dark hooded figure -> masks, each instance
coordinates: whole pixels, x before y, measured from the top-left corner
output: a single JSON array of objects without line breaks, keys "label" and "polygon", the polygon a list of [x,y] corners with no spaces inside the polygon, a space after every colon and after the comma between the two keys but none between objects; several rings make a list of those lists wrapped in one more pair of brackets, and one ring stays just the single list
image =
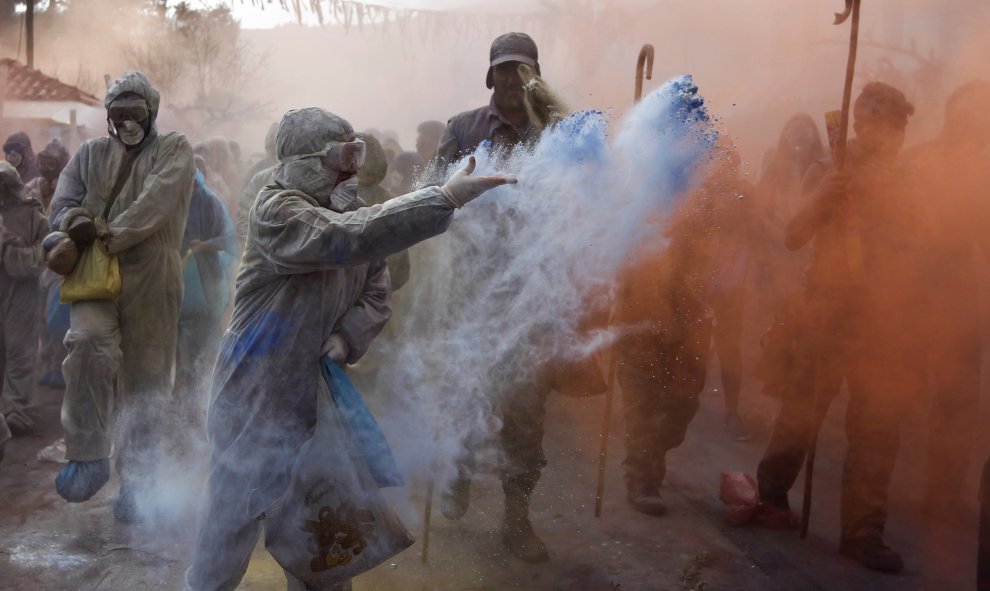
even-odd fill
[{"label": "dark hooded figure", "polygon": [[26,184],[38,177],[39,173],[30,137],[25,132],[16,132],[7,138],[4,144],[3,149],[6,160],[14,166],[20,176],[22,182]]},{"label": "dark hooded figure", "polygon": [[801,183],[805,173],[812,164],[826,157],[826,152],[818,128],[811,116],[805,113],[799,113],[788,119],[780,133],[777,145],[764,156],[763,168],[758,187],[765,208],[778,227],[782,229],[803,205]]},{"label": "dark hooded figure", "polygon": [[[70,159],[69,152],[58,138],[53,138],[37,156],[38,167],[40,175],[25,185],[29,195],[41,203],[46,217],[50,214],[51,201],[57,186],[58,178]],[[52,387],[61,388],[65,386],[62,371],[62,363],[65,357],[64,333],[54,325],[42,331],[41,362],[43,373],[39,384]],[[60,283],[59,276],[47,268],[41,275],[42,293],[45,297],[38,303],[42,313],[42,318],[46,318],[49,305],[55,306],[59,303],[50,301],[57,296],[57,290]]]},{"label": "dark hooded figure", "polygon": [[34,179],[26,183],[26,188],[29,194],[41,203],[47,215],[50,211],[51,201],[54,194],[59,176],[69,161],[70,156],[68,151],[58,138],[53,138],[37,156],[37,164],[39,175]]}]

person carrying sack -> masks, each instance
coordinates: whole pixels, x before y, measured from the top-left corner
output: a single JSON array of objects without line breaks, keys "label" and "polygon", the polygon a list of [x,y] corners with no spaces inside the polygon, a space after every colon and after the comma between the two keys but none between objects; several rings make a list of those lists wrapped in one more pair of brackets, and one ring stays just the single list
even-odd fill
[{"label": "person carrying sack", "polygon": [[[65,339],[68,352],[63,368],[66,384],[62,413],[68,463],[56,477],[56,491],[69,502],[84,502],[109,481],[110,428],[113,424],[121,439],[115,442],[117,470],[122,484],[113,512],[118,521],[131,522],[139,517],[137,501],[155,484],[149,481],[162,431],[159,426],[172,388],[178,320],[182,296],[182,274],[179,250],[186,223],[195,170],[192,149],[185,137],[177,133],[158,134],[155,123],[161,96],[143,73],[125,72],[110,88],[105,99],[109,136],[86,141],[64,169],[53,198],[50,225],[61,230],[45,239],[46,259],[51,269],[67,276],[62,288],[63,301],[71,300],[70,327]],[[119,268],[119,289],[113,286],[113,265]]]},{"label": "person carrying sack", "polygon": [[[231,321],[222,340],[213,376],[207,426],[212,455],[199,529],[185,583],[187,591],[215,591],[236,588],[246,571],[263,526],[266,531],[266,546],[285,571],[289,589],[350,590],[350,579],[406,547],[412,540],[380,499],[378,488],[396,481],[379,478],[384,449],[368,438],[370,424],[354,414],[339,370],[362,358],[391,315],[390,280],[385,258],[447,230],[455,211],[487,191],[515,178],[473,176],[474,160],[441,187],[433,186],[370,207],[358,198],[356,176],[365,159],[365,146],[345,119],[317,107],[290,111],[281,120],[276,143],[278,160],[271,183],[259,194],[251,210]],[[336,367],[320,363],[327,357]]]}]

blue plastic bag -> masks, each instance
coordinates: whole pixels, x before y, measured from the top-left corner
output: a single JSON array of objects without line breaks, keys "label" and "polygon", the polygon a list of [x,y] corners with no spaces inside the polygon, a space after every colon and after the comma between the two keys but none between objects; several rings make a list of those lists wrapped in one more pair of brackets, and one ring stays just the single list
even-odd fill
[{"label": "blue plastic bag", "polygon": [[403,486],[404,482],[385,437],[370,411],[364,403],[360,394],[342,369],[326,355],[321,359],[321,371],[332,397],[344,421],[349,428],[355,444],[379,487],[388,487]]}]

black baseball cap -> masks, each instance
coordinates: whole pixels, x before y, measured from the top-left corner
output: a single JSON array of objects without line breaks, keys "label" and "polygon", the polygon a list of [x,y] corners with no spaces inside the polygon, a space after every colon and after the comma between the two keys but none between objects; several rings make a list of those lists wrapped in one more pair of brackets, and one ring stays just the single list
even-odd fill
[{"label": "black baseball cap", "polygon": [[490,67],[487,74],[486,81],[487,88],[493,88],[493,68],[500,64],[513,61],[527,64],[535,70],[538,76],[540,72],[538,60],[538,49],[536,43],[529,35],[519,32],[509,32],[498,37],[491,43],[490,54]]}]

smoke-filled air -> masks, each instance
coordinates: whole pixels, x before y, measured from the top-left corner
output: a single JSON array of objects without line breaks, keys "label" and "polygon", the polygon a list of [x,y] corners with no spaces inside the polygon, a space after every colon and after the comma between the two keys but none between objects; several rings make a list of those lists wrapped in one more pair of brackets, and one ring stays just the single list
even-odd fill
[{"label": "smoke-filled air", "polygon": [[980,0],[547,1],[431,0],[0,0],[0,540],[0,588],[26,590],[327,591],[817,591],[990,589],[990,441],[986,431],[990,287],[990,7]]}]

